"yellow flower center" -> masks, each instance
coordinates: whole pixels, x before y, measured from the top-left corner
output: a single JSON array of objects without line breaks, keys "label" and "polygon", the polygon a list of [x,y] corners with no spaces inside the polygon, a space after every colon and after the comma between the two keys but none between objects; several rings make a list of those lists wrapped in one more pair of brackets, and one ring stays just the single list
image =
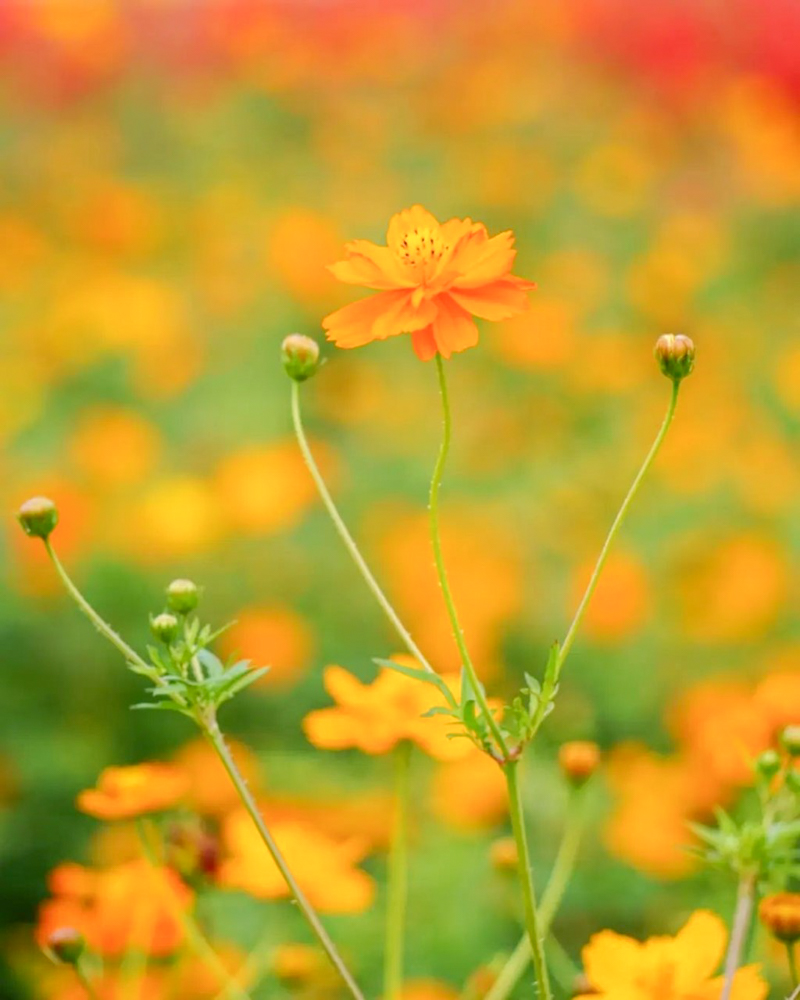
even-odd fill
[{"label": "yellow flower center", "polygon": [[426,227],[419,227],[405,233],[397,245],[396,253],[402,263],[414,268],[438,261],[449,248],[443,239],[440,230]]}]

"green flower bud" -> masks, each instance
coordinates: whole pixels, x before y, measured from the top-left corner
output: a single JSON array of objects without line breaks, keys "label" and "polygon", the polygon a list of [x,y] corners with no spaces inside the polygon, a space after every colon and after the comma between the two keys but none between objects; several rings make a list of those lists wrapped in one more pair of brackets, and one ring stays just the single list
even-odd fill
[{"label": "green flower bud", "polygon": [[781,767],[781,759],[779,755],[776,751],[770,749],[762,752],[756,760],[755,764],[758,774],[765,779],[769,780],[777,774]]},{"label": "green flower bud", "polygon": [[694,368],[696,351],[693,341],[688,337],[682,334],[664,334],[657,340],[654,353],[663,374],[677,383],[690,374]]},{"label": "green flower bud", "polygon": [[28,536],[40,538],[46,540],[58,523],[58,512],[54,502],[47,497],[35,497],[24,502],[18,510],[17,518],[22,528]]},{"label": "green flower bud", "polygon": [[180,623],[178,618],[172,613],[166,612],[151,618],[150,623],[151,632],[158,639],[168,645],[177,639],[180,633]]},{"label": "green flower bud", "polygon": [[793,770],[789,770],[786,774],[784,781],[786,787],[792,794],[796,795],[800,794],[800,772]]},{"label": "green flower bud", "polygon": [[199,591],[197,586],[194,582],[187,579],[176,579],[169,584],[166,593],[168,610],[180,614],[187,614],[196,608],[199,602]]},{"label": "green flower bud", "polygon": [[85,951],[86,943],[83,934],[75,928],[67,927],[61,927],[53,931],[46,940],[46,950],[55,960],[61,963],[76,966]]},{"label": "green flower bud", "polygon": [[281,349],[284,368],[290,378],[297,382],[302,382],[314,375],[319,365],[319,359],[320,353],[318,344],[312,338],[299,334],[291,334],[284,339]]},{"label": "green flower bud", "polygon": [[793,757],[800,756],[800,725],[790,725],[785,727],[781,734],[780,741],[783,747],[789,755]]}]

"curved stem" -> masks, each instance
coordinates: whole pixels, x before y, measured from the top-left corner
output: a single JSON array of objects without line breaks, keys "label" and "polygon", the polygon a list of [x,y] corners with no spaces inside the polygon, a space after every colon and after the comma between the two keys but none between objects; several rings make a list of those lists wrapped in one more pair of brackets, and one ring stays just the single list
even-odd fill
[{"label": "curved stem", "polygon": [[355,1000],[364,1000],[363,995],[316,912],[308,900],[294,877],[264,820],[256,802],[245,780],[241,774],[228,748],[215,717],[211,716],[201,722],[204,734],[214,749],[229,776],[271,856],[288,886],[293,898],[319,942]]},{"label": "curved stem", "polygon": [[79,961],[74,967],[75,973],[80,984],[85,990],[90,1000],[99,1000],[99,996],[87,972],[82,966]]},{"label": "curved stem", "polygon": [[429,499],[430,531],[437,573],[450,621],[453,634],[463,665],[475,694],[476,699],[498,746],[504,758],[508,757],[508,747],[501,730],[488,705],[484,691],[468,651],[450,586],[442,551],[439,523],[438,502],[443,473],[449,451],[452,428],[452,421],[444,365],[441,355],[436,353],[436,362],[443,416],[443,435],[439,453],[432,476]]},{"label": "curved stem", "polygon": [[408,822],[409,780],[411,744],[404,740],[395,750],[396,764],[394,818],[388,868],[386,929],[386,943],[384,961],[384,1000],[399,1000],[402,988],[405,921],[408,885]]},{"label": "curved stem", "polygon": [[518,772],[519,762],[515,760],[507,763],[504,769],[509,795],[509,805],[513,834],[516,842],[518,854],[518,870],[523,896],[525,922],[538,989],[539,1000],[553,1000],[543,946],[544,932],[537,913],[536,901],[522,805],[519,791]]},{"label": "curved stem", "polygon": [[751,920],[756,880],[754,873],[744,873],[741,877],[737,893],[737,900],[732,924],[730,940],[725,962],[723,986],[720,1000],[730,1000],[732,991],[735,974],[741,963],[742,951]]},{"label": "curved stem", "polygon": [[435,673],[433,668],[411,636],[376,580],[338,510],[311,451],[304,429],[301,417],[299,383],[292,381],[291,407],[293,424],[300,450],[321,498],[337,532],[373,595],[409,651],[419,662],[424,670]]},{"label": "curved stem", "polygon": [[[583,789],[571,790],[563,834],[548,882],[542,895],[539,910],[540,929],[543,937],[547,936],[553,919],[557,912],[567,885],[574,869],[584,827]],[[486,995],[484,1000],[506,1000],[513,990],[531,959],[531,950],[528,936],[524,934]]]},{"label": "curved stem", "polygon": [[[220,996],[229,1000],[250,1000],[249,995],[235,980],[230,972],[223,963],[199,926],[196,919],[184,910],[170,892],[164,891],[163,900],[173,917],[180,925],[188,944],[198,957],[218,978],[224,984]],[[152,844],[149,834],[152,825],[141,817],[136,824],[142,852],[149,863],[154,869],[159,869],[162,865]]]},{"label": "curved stem", "polygon": [[573,643],[589,602],[595,590],[613,543],[616,538],[642,482],[651,466],[666,436],[673,418],[677,404],[680,382],[674,380],[667,412],[658,433],[615,518],[603,545],[589,582],[560,648],[556,673],[556,680]]}]

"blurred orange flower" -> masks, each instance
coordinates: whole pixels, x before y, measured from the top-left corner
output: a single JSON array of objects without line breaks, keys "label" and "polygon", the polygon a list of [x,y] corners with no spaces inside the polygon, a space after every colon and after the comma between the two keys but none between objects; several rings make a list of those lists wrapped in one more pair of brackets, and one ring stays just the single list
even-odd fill
[{"label": "blurred orange flower", "polygon": [[[371,877],[355,866],[366,854],[364,841],[338,841],[301,822],[286,820],[271,823],[271,831],[294,876],[313,906],[321,912],[334,913],[358,913],[370,906],[374,894],[374,883]],[[289,890],[278,868],[272,859],[249,815],[242,809],[231,813],[223,822],[223,839],[230,855],[221,866],[219,880],[222,885],[243,890],[259,898],[280,899],[289,897]]]},{"label": "blurred orange flower", "polygon": [[510,274],[515,255],[513,234],[508,230],[490,239],[484,224],[453,218],[443,224],[418,204],[393,216],[387,231],[387,246],[379,246],[362,239],[345,244],[346,259],[330,266],[333,275],[344,282],[381,290],[378,295],[352,303],[327,316],[322,324],[330,340],[343,348],[351,348],[409,332],[418,358],[428,361],[438,353],[445,357],[477,345],[479,335],[473,316],[489,320],[504,320],[523,312],[528,307],[527,293],[535,284]]},{"label": "blurred orange flower", "polygon": [[138,859],[103,870],[92,870],[76,864],[64,864],[51,871],[49,882],[53,898],[44,902],[40,908],[36,939],[42,944],[56,928],[70,926],[83,933],[90,947],[103,955],[116,956],[134,947],[156,956],[166,955],[178,948],[183,940],[182,926],[175,914],[177,909],[189,910],[194,895],[169,868],[154,868],[148,861]]},{"label": "blurred orange flower", "polygon": [[[316,746],[331,749],[355,747],[369,754],[385,754],[404,739],[417,743],[426,753],[440,760],[452,760],[464,757],[471,747],[467,739],[449,739],[447,734],[455,731],[450,718],[438,715],[426,718],[422,715],[435,705],[444,703],[443,697],[432,686],[384,667],[374,682],[366,685],[340,666],[328,666],[324,673],[325,687],[338,706],[313,711],[306,716],[303,724],[307,737]],[[397,655],[392,658],[396,662],[419,669],[418,662],[409,656]],[[457,692],[459,681],[455,674],[444,678],[451,690]]]},{"label": "blurred orange flower", "polygon": [[[591,997],[632,1000],[717,1000],[722,990],[722,977],[712,978],[723,956],[727,932],[724,922],[712,912],[700,910],[694,913],[675,937],[653,937],[643,943],[607,930],[594,935],[582,953],[585,973],[595,991],[575,1000],[587,1000]],[[758,973],[757,967],[752,965],[739,969],[735,974],[731,1000],[765,1000],[769,989]]]},{"label": "blurred orange flower", "polygon": [[299,615],[288,607],[275,606],[245,608],[236,615],[236,621],[221,637],[220,649],[223,655],[235,655],[250,659],[256,667],[268,664],[271,669],[257,684],[269,686],[290,684],[297,680],[309,666],[313,650],[313,638],[308,623]]},{"label": "blurred orange flower", "polygon": [[181,800],[188,786],[187,776],[178,768],[172,765],[160,763],[147,763],[126,767],[110,767],[103,770],[95,788],[87,789],[78,794],[76,804],[80,810],[98,818],[108,820],[123,819],[171,808]]},{"label": "blurred orange flower", "polygon": [[458,740],[469,749],[462,759],[444,763],[439,769],[434,780],[432,790],[432,808],[436,815],[456,828],[467,830],[492,826],[502,821],[507,814],[507,790],[502,771],[493,760],[482,751],[465,740]]},{"label": "blurred orange flower", "polygon": [[[173,760],[187,776],[188,782],[187,802],[193,810],[200,814],[213,817],[222,815],[237,806],[241,800],[227,773],[212,747],[201,738],[185,744],[175,755]],[[228,747],[240,771],[253,791],[257,794],[261,785],[257,758],[245,744],[228,740]]]}]

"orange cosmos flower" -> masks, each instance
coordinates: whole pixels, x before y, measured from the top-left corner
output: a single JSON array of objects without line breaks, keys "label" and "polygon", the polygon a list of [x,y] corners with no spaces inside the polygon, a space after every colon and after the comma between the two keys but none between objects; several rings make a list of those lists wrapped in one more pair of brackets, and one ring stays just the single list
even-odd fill
[{"label": "orange cosmos flower", "polygon": [[[595,992],[576,999],[632,1000],[718,1000],[722,987],[722,977],[712,978],[723,957],[727,932],[724,922],[710,911],[696,911],[675,937],[662,936],[651,938],[643,943],[607,930],[594,935],[583,951],[583,961],[586,975]],[[735,973],[731,1000],[765,1000],[768,990],[767,984],[759,976],[755,966],[746,966]]]},{"label": "orange cosmos flower", "polygon": [[147,763],[125,767],[109,767],[102,772],[95,788],[85,790],[79,793],[76,802],[80,810],[97,818],[108,820],[125,819],[147,813],[169,809],[177,804],[188,788],[188,778],[177,766],[160,763]]},{"label": "orange cosmos flower", "polygon": [[454,218],[442,224],[418,204],[393,216],[387,231],[387,246],[378,246],[366,240],[355,240],[345,245],[346,259],[330,266],[332,273],[343,282],[380,290],[378,294],[343,307],[325,318],[322,324],[330,340],[342,348],[352,348],[404,333],[411,333],[414,351],[421,360],[430,360],[438,352],[445,358],[478,344],[478,331],[473,316],[494,321],[508,319],[525,311],[528,305],[527,293],[535,284],[510,274],[515,255],[511,230],[490,238],[484,224]]},{"label": "orange cosmos flower", "polygon": [[[448,717],[439,715],[425,718],[424,714],[434,705],[444,703],[444,698],[430,685],[387,668],[382,669],[375,681],[366,685],[340,666],[328,666],[324,673],[325,687],[338,706],[313,711],[305,717],[303,724],[307,737],[315,746],[331,749],[355,747],[369,754],[386,754],[398,743],[406,739],[417,743],[425,752],[440,760],[460,759],[468,753],[471,745],[467,739],[449,739],[448,734],[457,731]],[[419,663],[411,656],[395,655],[392,660],[419,669]],[[459,681],[458,675],[448,675],[443,678],[452,691],[457,692]]]}]

